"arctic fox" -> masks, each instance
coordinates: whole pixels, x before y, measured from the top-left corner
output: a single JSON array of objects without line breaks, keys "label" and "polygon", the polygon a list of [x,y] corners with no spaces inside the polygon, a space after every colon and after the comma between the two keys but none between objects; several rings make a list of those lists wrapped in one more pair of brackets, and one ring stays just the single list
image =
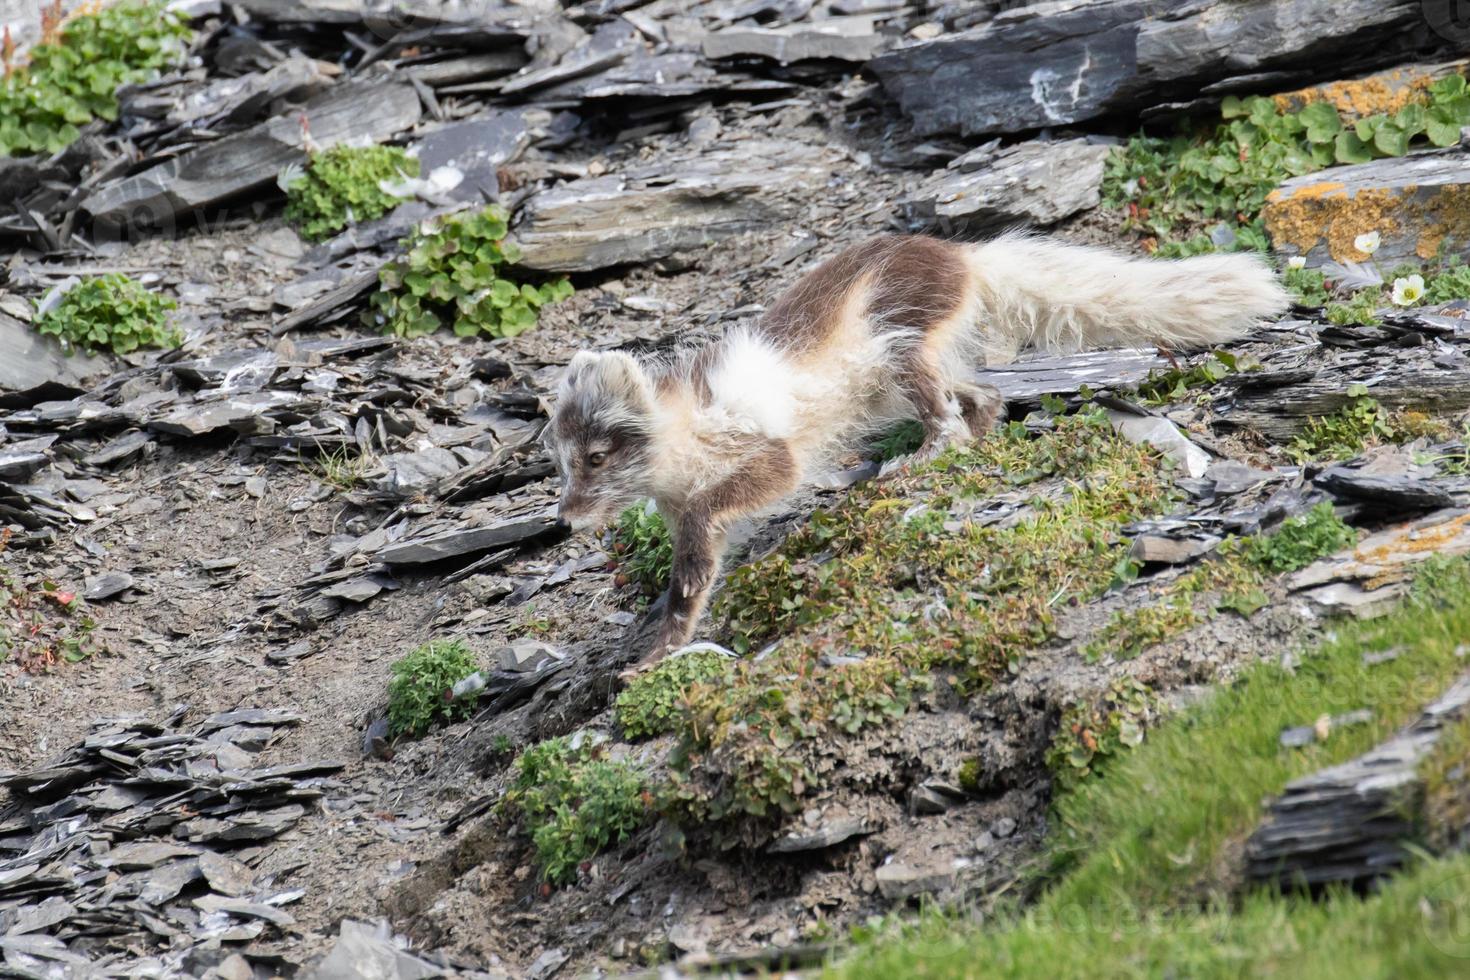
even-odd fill
[{"label": "arctic fox", "polygon": [[1028,347],[1057,351],[1152,345],[1175,350],[1213,345],[1240,337],[1258,320],[1286,309],[1288,296],[1266,264],[1246,255],[1218,255],[1163,262],[1019,233],[976,245],[922,236],[883,235],[857,244],[818,266],[783,293],[755,325],[669,357],[641,360],[622,352],[579,352],[566,368],[548,430],[548,442],[563,479],[559,515],[577,530],[601,526],[638,499],[652,497],[673,531],[675,554],[663,619],[645,665],[688,642],[707,601],[732,521],[776,503],[828,460],[897,418],[918,419],[925,435],[916,460],[931,459],[949,445],[978,439],[996,423],[1004,407],[999,391],[970,381],[976,365],[1002,363]]}]

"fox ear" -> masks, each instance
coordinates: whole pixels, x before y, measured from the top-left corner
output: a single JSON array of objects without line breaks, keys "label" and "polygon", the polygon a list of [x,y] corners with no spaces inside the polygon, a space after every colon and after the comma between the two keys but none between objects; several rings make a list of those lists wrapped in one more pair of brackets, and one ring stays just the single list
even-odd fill
[{"label": "fox ear", "polygon": [[647,374],[640,363],[633,357],[623,352],[611,351],[603,354],[597,365],[598,380],[610,393],[636,405],[643,406],[652,401],[652,386]]},{"label": "fox ear", "polygon": [[601,354],[591,351],[579,351],[568,364],[562,379],[562,389],[569,390],[581,386],[585,381],[591,372],[594,372],[601,361]]}]

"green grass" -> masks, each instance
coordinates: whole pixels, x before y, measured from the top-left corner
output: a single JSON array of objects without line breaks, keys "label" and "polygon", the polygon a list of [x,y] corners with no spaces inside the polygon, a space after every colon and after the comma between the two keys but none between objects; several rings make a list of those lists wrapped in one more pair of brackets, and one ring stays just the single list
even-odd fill
[{"label": "green grass", "polygon": [[[1050,884],[1035,905],[1019,914],[997,916],[989,927],[930,918],[888,942],[870,946],[831,972],[846,977],[1122,977],[1143,976],[1422,977],[1460,975],[1470,960],[1447,958],[1445,948],[1470,956],[1470,857],[1427,860],[1367,900],[1340,894],[1319,902],[1254,890],[1238,896],[1235,870],[1239,846],[1260,820],[1262,800],[1280,792],[1289,780],[1355,757],[1413,718],[1466,668],[1454,651],[1470,633],[1470,564],[1439,562],[1433,594],[1377,621],[1344,624],[1333,639],[1304,654],[1294,671],[1273,662],[1252,665],[1235,683],[1159,727],[1134,751],[1111,760],[1104,778],[1083,781],[1055,802],[1055,827],[1040,864]],[[1281,730],[1359,707],[1373,711],[1370,723],[1339,730],[1306,748],[1286,749],[1278,742]],[[1399,658],[1365,666],[1364,651],[1400,648]]]}]

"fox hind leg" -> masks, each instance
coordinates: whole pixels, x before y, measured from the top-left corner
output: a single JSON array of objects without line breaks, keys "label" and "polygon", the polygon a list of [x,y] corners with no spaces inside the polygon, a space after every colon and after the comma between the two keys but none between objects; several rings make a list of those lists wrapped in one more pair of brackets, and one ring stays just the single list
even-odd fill
[{"label": "fox hind leg", "polygon": [[974,441],[980,440],[1005,418],[1005,401],[999,390],[988,385],[962,383],[955,386],[955,394],[960,406],[961,413]]}]

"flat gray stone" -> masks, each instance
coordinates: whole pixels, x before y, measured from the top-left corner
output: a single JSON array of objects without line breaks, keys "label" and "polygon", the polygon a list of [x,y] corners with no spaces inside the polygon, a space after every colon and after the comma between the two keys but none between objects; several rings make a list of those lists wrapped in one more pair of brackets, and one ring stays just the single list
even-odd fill
[{"label": "flat gray stone", "polygon": [[515,544],[535,538],[552,530],[558,522],[551,513],[541,513],[507,520],[487,526],[459,528],[420,539],[404,541],[389,545],[376,553],[376,559],[391,565],[413,565],[426,564]]}]

